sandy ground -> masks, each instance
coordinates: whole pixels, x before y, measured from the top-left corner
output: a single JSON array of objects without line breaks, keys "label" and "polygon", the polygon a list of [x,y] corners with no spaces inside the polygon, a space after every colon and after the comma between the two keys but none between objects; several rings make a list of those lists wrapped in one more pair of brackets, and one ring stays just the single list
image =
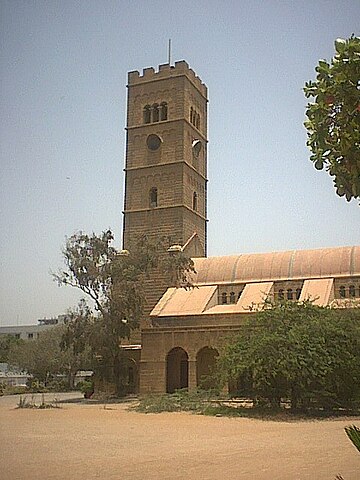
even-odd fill
[{"label": "sandy ground", "polygon": [[344,426],[355,422],[351,418],[338,420],[308,421],[289,423],[248,419],[198,416],[185,413],[142,414],[126,410],[127,404],[111,404],[105,410],[103,405],[67,403],[60,409],[42,410],[16,409],[17,397],[1,397],[0,402],[0,480],[102,479],[107,480],[168,479],[245,480],[333,480],[340,472],[345,480],[360,480],[360,455],[348,440],[343,431]]}]

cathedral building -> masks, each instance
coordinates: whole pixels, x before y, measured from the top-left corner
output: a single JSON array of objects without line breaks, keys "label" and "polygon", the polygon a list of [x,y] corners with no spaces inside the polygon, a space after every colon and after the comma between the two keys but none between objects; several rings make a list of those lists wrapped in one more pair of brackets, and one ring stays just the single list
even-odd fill
[{"label": "cathedral building", "polygon": [[175,246],[194,259],[196,272],[193,279],[194,289],[169,288],[166,279],[159,273],[146,282],[147,318],[141,329],[141,345],[126,346],[128,354],[133,360],[129,382],[133,384],[133,390],[142,393],[157,393],[172,392],[179,388],[196,388],[211,370],[219,350],[226,338],[240,329],[245,318],[262,309],[266,299],[286,299],[294,301],[313,300],[315,304],[345,307],[360,299],[360,246],[322,249],[306,251],[292,251],[207,258],[207,87],[184,60],[173,65],[161,64],[156,72],[154,68],[145,68],[141,74],[137,71],[128,73],[128,93],[126,139],[124,217],[123,228],[123,249],[130,249],[132,238],[145,234],[150,238],[166,237],[169,247]]}]

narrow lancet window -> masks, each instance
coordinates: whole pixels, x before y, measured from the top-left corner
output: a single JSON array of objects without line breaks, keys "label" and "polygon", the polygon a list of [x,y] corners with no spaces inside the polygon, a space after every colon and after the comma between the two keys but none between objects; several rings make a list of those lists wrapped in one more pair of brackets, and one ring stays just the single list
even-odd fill
[{"label": "narrow lancet window", "polygon": [[154,104],[152,107],[152,121],[154,122],[158,122],[159,120],[159,106],[158,104]]},{"label": "narrow lancet window", "polygon": [[150,189],[149,197],[149,201],[150,207],[152,207],[153,208],[158,206],[158,191],[156,187],[154,187]]},{"label": "narrow lancet window", "polygon": [[198,207],[197,203],[198,199],[197,198],[197,194],[195,191],[193,194],[193,210],[196,211],[197,211],[197,205]]},{"label": "narrow lancet window", "polygon": [[148,105],[146,105],[143,110],[143,122],[146,124],[151,122],[151,107]]},{"label": "narrow lancet window", "polygon": [[167,120],[168,114],[168,109],[167,104],[166,102],[162,102],[160,106],[160,120],[163,121]]}]

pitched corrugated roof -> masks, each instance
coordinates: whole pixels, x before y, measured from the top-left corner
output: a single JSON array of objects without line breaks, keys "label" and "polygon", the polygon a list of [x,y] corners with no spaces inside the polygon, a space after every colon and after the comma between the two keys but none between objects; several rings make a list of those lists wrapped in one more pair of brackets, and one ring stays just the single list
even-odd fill
[{"label": "pitched corrugated roof", "polygon": [[294,279],[304,279],[355,276],[360,275],[360,246],[347,247],[327,248],[311,250],[300,250],[254,254],[245,254],[230,256],[199,258],[194,258],[195,268],[197,272],[194,278],[194,282],[199,285],[204,284],[239,283]]}]

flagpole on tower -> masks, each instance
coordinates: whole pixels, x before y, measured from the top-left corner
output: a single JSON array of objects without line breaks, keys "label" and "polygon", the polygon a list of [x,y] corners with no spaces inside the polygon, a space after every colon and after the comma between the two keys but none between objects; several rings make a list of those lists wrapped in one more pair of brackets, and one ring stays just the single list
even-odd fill
[{"label": "flagpole on tower", "polygon": [[169,39],[168,44],[168,63],[170,66],[171,62],[171,39]]}]

